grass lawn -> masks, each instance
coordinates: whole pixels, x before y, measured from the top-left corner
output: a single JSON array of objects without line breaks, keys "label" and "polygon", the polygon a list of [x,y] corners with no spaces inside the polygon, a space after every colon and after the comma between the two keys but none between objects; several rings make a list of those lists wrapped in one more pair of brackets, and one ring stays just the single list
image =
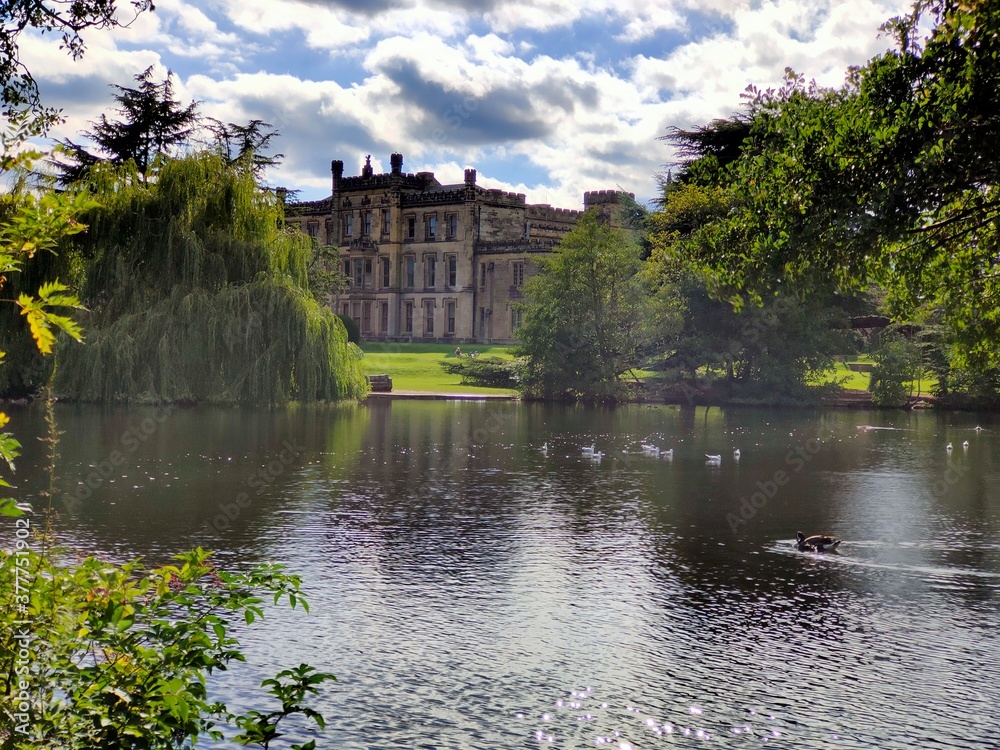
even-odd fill
[{"label": "grass lawn", "polygon": [[[857,372],[848,368],[844,361],[838,359],[833,370],[823,379],[824,383],[838,382],[845,388],[853,390],[868,390],[871,374],[867,372]],[[936,378],[928,375],[917,381],[911,381],[910,390],[911,395],[929,395],[937,382]],[[851,363],[872,363],[871,359],[863,355],[849,357]]]},{"label": "grass lawn", "polygon": [[[447,344],[422,344],[369,342],[360,345],[365,355],[361,365],[365,374],[388,374],[393,380],[393,391],[437,392],[464,394],[501,394],[518,395],[516,390],[462,385],[459,376],[446,373],[440,363],[447,360],[455,360],[455,346]],[[463,356],[474,351],[480,355],[513,359],[508,346],[467,345],[462,347]]]}]

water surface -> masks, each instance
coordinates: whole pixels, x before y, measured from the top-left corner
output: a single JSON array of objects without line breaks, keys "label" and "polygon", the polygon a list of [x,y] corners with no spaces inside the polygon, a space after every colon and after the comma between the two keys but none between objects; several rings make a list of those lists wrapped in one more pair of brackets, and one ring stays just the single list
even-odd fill
[{"label": "water surface", "polygon": [[[320,747],[355,748],[815,747],[882,748],[1000,747],[1000,493],[995,458],[1000,428],[961,414],[771,411],[642,406],[605,410],[496,403],[394,401],[329,409],[256,410],[59,408],[58,530],[63,542],[121,558],[141,556],[154,563],[200,543],[234,569],[265,560],[285,563],[306,580],[312,613],[276,611],[244,635],[249,661],[214,686],[234,706],[251,706],[252,685],[275,671],[305,661],[339,677],[318,702],[330,725]],[[22,496],[38,495],[41,412],[33,407],[15,412],[13,428],[29,451],[17,473]],[[844,537],[839,554],[796,553],[791,543],[798,529]],[[674,449],[672,460],[642,454],[643,442]],[[580,452],[591,443],[606,456],[597,463]],[[721,465],[706,464],[705,453],[722,455]]]}]

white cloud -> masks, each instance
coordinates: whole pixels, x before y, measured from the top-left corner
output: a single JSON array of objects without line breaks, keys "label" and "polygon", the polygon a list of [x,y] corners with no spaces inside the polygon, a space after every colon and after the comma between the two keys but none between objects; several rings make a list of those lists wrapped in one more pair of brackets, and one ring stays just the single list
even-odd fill
[{"label": "white cloud", "polygon": [[[500,0],[471,7],[449,0],[374,0],[366,5],[357,0],[159,0],[157,13],[142,15],[128,32],[89,34],[87,56],[71,65],[55,41],[28,36],[26,59],[71,118],[61,135],[75,134],[110,104],[109,82],[129,84],[135,73],[154,63],[186,71],[177,86],[178,98],[203,101],[203,112],[227,123],[263,118],[282,131],[276,146],[287,158],[269,179],[318,197],[329,193],[329,159],[344,159],[350,172],[359,158],[372,151],[374,167],[384,171],[389,151],[403,151],[408,171],[431,169],[445,182],[461,181],[465,167],[477,167],[481,185],[526,193],[529,201],[579,208],[584,191],[620,186],[648,198],[656,193],[654,174],[671,158],[667,145],[657,140],[670,125],[689,127],[733,114],[748,83],[765,87],[779,84],[786,65],[829,86],[840,82],[848,65],[859,64],[888,46],[875,32],[884,19],[908,9],[910,0],[596,0],[583,6],[574,0]],[[686,34],[688,42],[651,56],[649,39]],[[549,49],[524,33],[559,30],[558,47]],[[573,26],[582,18],[601,21],[606,32],[595,38],[592,23]]]}]

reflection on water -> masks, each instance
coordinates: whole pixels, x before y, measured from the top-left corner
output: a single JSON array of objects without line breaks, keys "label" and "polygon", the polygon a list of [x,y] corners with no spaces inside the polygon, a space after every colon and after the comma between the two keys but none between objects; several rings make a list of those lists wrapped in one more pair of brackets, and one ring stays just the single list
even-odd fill
[{"label": "reflection on water", "polygon": [[[215,549],[227,566],[275,559],[303,575],[311,595],[312,614],[279,610],[245,635],[250,661],[214,684],[237,705],[250,701],[252,685],[275,670],[306,661],[340,678],[320,702],[330,726],[321,746],[352,748],[810,747],[1000,747],[1000,534],[1000,502],[993,459],[1000,429],[977,432],[972,416],[842,412],[838,413],[632,407],[609,411],[511,404],[387,402],[367,406],[279,411],[178,410],[133,442],[151,410],[60,408],[59,531],[67,542],[117,556],[141,555],[152,561],[197,544]],[[832,533],[846,540],[837,554],[798,553],[791,544],[796,531]],[[34,409],[16,413],[13,427],[28,448],[43,423]],[[18,469],[23,494],[37,493],[43,481],[31,454]],[[672,459],[652,456],[643,443],[674,450]],[[606,455],[598,464],[581,453],[590,444]],[[706,465],[705,453],[722,455],[720,465]]]}]

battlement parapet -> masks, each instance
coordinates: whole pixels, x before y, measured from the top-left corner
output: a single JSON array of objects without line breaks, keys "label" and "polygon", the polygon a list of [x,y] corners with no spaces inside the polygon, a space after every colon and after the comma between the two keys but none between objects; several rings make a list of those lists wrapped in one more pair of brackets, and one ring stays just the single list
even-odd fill
[{"label": "battlement parapet", "polygon": [[496,205],[518,207],[525,207],[526,195],[522,193],[507,192],[500,189],[487,189],[476,187],[476,195],[484,200],[487,204]]},{"label": "battlement parapet", "polygon": [[558,240],[551,238],[537,238],[508,241],[497,241],[477,242],[475,252],[484,255],[517,254],[540,253],[550,252],[558,244]]},{"label": "battlement parapet", "polygon": [[406,190],[423,190],[429,185],[426,175],[430,174],[430,185],[434,183],[432,174],[428,173],[415,174],[409,173],[383,173],[367,177],[363,176],[344,177],[337,179],[337,192],[344,192],[399,189]]},{"label": "battlement parapet", "polygon": [[409,207],[413,207],[439,205],[446,205],[460,203],[464,203],[466,195],[464,188],[441,190],[435,190],[427,192],[403,194],[401,198],[401,204],[404,208]]},{"label": "battlement parapet", "polygon": [[328,214],[331,212],[332,204],[331,198],[321,199],[322,200],[299,202],[285,203],[285,215],[289,217],[319,215]]},{"label": "battlement parapet", "polygon": [[552,207],[550,204],[531,204],[526,206],[526,216],[530,219],[550,219],[573,220],[578,219],[582,212],[581,210]]},{"label": "battlement parapet", "polygon": [[627,193],[623,191],[613,190],[600,190],[596,191],[589,191],[584,193],[584,203],[585,207],[610,204],[619,204],[624,197],[627,196],[634,200],[634,193]]}]

